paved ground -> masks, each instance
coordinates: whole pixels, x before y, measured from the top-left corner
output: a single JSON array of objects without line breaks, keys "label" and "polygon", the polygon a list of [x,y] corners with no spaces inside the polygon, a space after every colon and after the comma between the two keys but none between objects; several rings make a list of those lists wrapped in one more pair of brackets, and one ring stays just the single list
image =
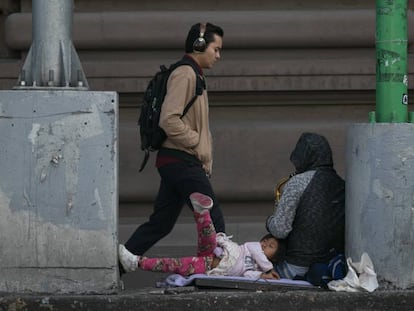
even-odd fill
[{"label": "paved ground", "polygon": [[[49,311],[74,310],[87,311],[124,310],[152,311],[165,310],[169,311],[202,310],[215,311],[224,310],[235,311],[252,310],[256,311],[323,310],[337,311],[346,310],[388,310],[414,310],[414,290],[378,290],[373,293],[348,293],[317,290],[268,289],[264,288],[248,289],[217,289],[199,288],[191,286],[182,288],[168,289],[159,289],[154,287],[155,282],[165,278],[165,274],[140,271],[123,275],[123,280],[126,290],[122,291],[117,294],[103,295],[54,295],[0,294],[0,311],[15,311],[36,310]],[[192,254],[194,250],[194,237],[189,237],[187,232],[191,232],[193,224],[190,219],[182,223],[170,237],[151,250],[153,256]],[[245,223],[238,218],[231,227],[231,232],[237,235],[238,240],[247,240],[247,233],[251,239],[251,232],[257,232],[258,236],[264,228],[260,219],[254,222],[250,218]],[[120,226],[121,240],[125,241],[140,220],[134,220],[134,225],[130,225],[130,219]]]},{"label": "paved ground", "polygon": [[378,290],[373,293],[356,293],[334,292],[322,290],[248,290],[202,289],[190,286],[189,287],[170,289],[159,289],[152,287],[135,290],[125,290],[118,294],[104,295],[64,295],[60,296],[34,295],[0,295],[0,311],[37,310],[85,310],[92,311],[97,310],[101,311],[108,310],[134,310],[147,311],[166,310],[170,311],[201,310],[232,310],[236,311],[249,310],[257,311],[262,310],[353,310],[414,310],[414,291],[407,290],[403,291]]}]

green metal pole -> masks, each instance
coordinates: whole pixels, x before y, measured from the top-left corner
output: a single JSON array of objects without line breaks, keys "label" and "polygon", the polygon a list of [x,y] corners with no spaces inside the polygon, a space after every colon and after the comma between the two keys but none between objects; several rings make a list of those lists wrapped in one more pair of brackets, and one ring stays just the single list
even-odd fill
[{"label": "green metal pole", "polygon": [[407,87],[408,83],[407,72],[407,0],[376,0],[376,56],[377,60],[376,73],[376,113],[375,118],[377,122],[408,122],[408,98]]}]

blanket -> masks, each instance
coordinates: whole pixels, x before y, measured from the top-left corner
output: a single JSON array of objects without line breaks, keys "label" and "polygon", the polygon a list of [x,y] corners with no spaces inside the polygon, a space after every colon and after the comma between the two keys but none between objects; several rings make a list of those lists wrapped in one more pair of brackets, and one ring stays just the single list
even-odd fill
[{"label": "blanket", "polygon": [[156,283],[156,287],[178,287],[194,285],[203,285],[209,287],[234,288],[247,288],[246,285],[264,286],[281,287],[288,287],[300,289],[317,289],[317,287],[306,281],[285,279],[276,280],[270,279],[254,279],[245,277],[225,276],[210,276],[203,274],[196,274],[186,277],[176,274],[169,275],[165,280]]}]

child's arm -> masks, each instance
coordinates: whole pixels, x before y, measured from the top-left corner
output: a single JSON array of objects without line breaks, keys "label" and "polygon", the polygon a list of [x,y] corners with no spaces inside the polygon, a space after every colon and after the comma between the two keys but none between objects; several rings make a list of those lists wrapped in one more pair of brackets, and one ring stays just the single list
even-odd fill
[{"label": "child's arm", "polygon": [[244,273],[243,276],[256,279],[260,278],[263,279],[280,279],[280,277],[277,272],[273,269],[270,270],[266,272],[264,272],[257,270],[249,270]]},{"label": "child's arm", "polygon": [[262,272],[266,272],[272,269],[273,269],[273,265],[266,256],[263,251],[260,243],[258,242],[246,242],[245,244],[246,248],[250,251],[251,256],[259,267]]},{"label": "child's arm", "polygon": [[278,273],[273,269],[269,271],[261,274],[260,278],[265,279],[280,279],[280,277]]}]

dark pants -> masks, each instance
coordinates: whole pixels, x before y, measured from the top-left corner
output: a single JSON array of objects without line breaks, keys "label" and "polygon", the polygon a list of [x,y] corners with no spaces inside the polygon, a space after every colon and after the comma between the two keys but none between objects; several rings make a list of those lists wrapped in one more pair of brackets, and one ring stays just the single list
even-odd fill
[{"label": "dark pants", "polygon": [[161,181],[153,212],[148,221],[137,228],[125,245],[128,250],[137,255],[142,255],[158,241],[170,233],[174,226],[179,216],[183,206],[185,204],[192,208],[189,195],[194,192],[199,192],[209,196],[213,199],[214,204],[210,212],[213,223],[217,232],[225,232],[225,224],[221,209],[218,202],[215,197],[210,181],[205,172],[199,164],[186,161],[182,161],[162,166],[158,170],[161,177]]}]

